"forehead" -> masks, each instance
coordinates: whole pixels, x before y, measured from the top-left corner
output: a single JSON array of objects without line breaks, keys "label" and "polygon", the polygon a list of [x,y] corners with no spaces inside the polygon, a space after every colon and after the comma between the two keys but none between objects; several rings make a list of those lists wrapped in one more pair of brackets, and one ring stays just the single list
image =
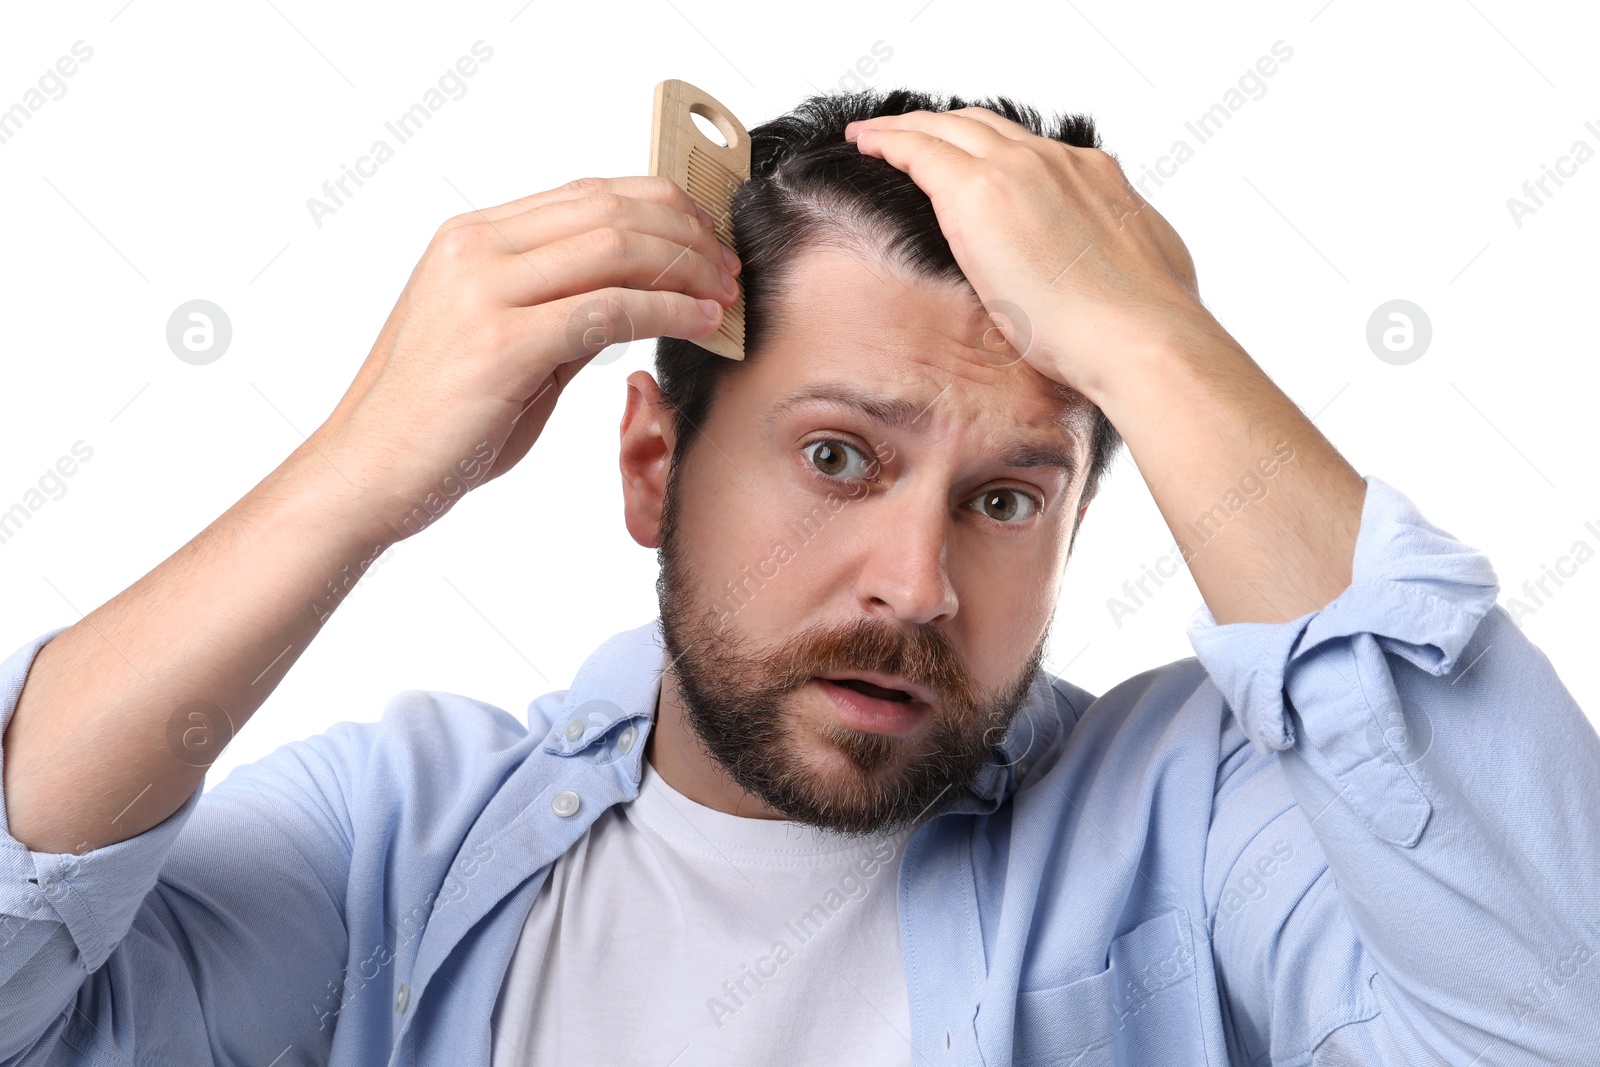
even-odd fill
[{"label": "forehead", "polygon": [[1038,372],[1009,347],[966,285],[915,280],[901,269],[838,247],[823,246],[796,256],[780,296],[774,328],[768,332],[759,358],[725,384],[742,392],[744,402],[770,410],[797,394],[826,391],[831,384],[848,382],[859,392],[912,401],[918,408],[916,427],[969,431],[1059,443],[1065,430],[1081,449],[1080,464],[1086,461],[1091,408],[1080,395]]}]

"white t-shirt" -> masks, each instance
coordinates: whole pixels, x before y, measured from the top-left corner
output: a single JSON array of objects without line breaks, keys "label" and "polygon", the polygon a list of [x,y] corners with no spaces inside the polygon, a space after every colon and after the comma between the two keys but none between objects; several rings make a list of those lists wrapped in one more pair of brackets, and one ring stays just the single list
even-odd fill
[{"label": "white t-shirt", "polygon": [[494,1009],[493,1067],[641,1064],[677,1067],[718,1064],[910,1064],[910,1023],[898,928],[896,892],[903,848],[913,829],[871,838],[847,837],[788,822],[734,816],[694,803],[668,785],[645,761],[639,799],[610,807],[554,866],[525,923]]}]

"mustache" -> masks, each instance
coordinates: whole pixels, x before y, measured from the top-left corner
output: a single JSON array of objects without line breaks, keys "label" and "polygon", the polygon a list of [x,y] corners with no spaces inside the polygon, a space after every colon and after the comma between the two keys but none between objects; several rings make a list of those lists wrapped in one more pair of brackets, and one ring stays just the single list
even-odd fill
[{"label": "mustache", "polygon": [[817,674],[861,670],[894,674],[932,690],[944,704],[960,710],[978,705],[982,695],[948,636],[933,627],[898,628],[874,619],[861,618],[839,627],[819,623],[793,636],[771,656],[772,684],[786,692],[800,687]]}]

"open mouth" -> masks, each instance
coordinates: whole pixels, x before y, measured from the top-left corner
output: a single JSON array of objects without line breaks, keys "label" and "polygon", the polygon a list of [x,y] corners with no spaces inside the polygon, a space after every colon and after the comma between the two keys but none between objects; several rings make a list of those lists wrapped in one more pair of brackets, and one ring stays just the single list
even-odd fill
[{"label": "open mouth", "polygon": [[857,679],[825,679],[832,684],[852,689],[866,695],[882,699],[910,703],[913,699],[911,695],[901,690],[882,687],[866,681]]},{"label": "open mouth", "polygon": [[813,679],[829,699],[835,717],[854,729],[891,736],[906,736],[925,728],[933,713],[933,705],[923,700],[915,693],[857,678],[825,678],[818,676]]}]

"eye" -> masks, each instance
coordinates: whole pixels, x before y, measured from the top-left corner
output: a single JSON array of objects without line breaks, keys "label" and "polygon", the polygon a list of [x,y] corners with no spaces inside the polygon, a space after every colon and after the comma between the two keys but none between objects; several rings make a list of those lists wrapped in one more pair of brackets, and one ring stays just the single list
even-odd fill
[{"label": "eye", "polygon": [[1014,524],[1033,515],[1038,510],[1039,502],[1035,497],[1018,489],[1001,487],[987,491],[971,503],[974,508],[995,521],[1006,524]]},{"label": "eye", "polygon": [[[849,443],[833,439],[821,439],[809,443],[802,448],[812,466],[828,477],[850,480],[869,477],[879,469],[877,459],[867,459],[860,449]],[[856,473],[850,473],[852,455],[861,460]]]}]

